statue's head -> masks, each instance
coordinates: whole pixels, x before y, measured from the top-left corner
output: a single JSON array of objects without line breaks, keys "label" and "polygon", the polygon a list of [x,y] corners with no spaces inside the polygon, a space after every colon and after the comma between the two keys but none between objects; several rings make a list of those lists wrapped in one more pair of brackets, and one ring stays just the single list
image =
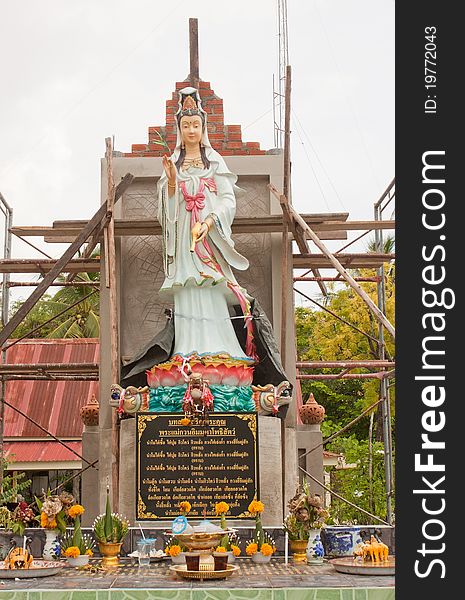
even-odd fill
[{"label": "statue's head", "polygon": [[203,125],[202,120],[200,115],[196,114],[192,115],[184,115],[180,118],[179,127],[182,141],[184,144],[189,143],[196,143],[200,144],[202,137],[203,129]]},{"label": "statue's head", "polygon": [[207,126],[207,114],[202,107],[202,102],[198,90],[192,87],[186,87],[178,91],[178,109],[176,113],[177,133],[177,138],[175,154],[176,158],[176,165],[179,170],[184,160],[184,147],[199,144],[200,152],[205,167],[208,168],[210,163],[207,157],[205,149],[212,147],[208,138]]}]

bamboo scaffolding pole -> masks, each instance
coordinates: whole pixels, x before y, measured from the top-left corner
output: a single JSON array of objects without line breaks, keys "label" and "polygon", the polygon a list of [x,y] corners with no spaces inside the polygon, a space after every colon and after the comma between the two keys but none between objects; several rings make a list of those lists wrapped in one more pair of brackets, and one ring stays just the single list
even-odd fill
[{"label": "bamboo scaffolding pole", "polygon": [[[71,259],[65,263],[61,263],[61,259],[56,260],[54,259],[32,258],[34,259],[4,259],[0,260],[0,272],[5,273],[39,273],[45,277],[37,285],[41,285],[46,277],[53,271],[54,275],[53,279],[61,273],[99,272],[100,268],[100,263],[99,259],[85,259],[79,258],[75,259]],[[58,262],[60,262],[60,267],[57,271],[55,268]]]},{"label": "bamboo scaffolding pole", "polygon": [[44,373],[43,375],[25,374],[19,374],[3,375],[4,379],[10,381],[16,380],[21,381],[99,381],[99,374],[92,375],[88,375],[72,374],[74,375],[56,373],[54,374],[50,374]]},{"label": "bamboo scaffolding pole", "polygon": [[69,373],[76,373],[85,374],[89,372],[98,373],[99,369],[99,363],[95,363],[45,363],[23,364],[19,363],[11,364],[0,364],[0,374],[30,373],[33,374],[37,371],[57,372],[61,372],[65,371]]},{"label": "bamboo scaffolding pole", "polygon": [[[120,371],[119,364],[119,345],[117,285],[114,217],[115,189],[113,175],[113,147],[111,138],[105,138],[106,150],[105,154],[107,170],[107,202],[109,219],[105,230],[106,234],[105,241],[105,259],[107,263],[105,273],[108,278],[109,298],[111,363],[111,381],[115,383],[119,382]],[[111,467],[113,508],[116,513],[119,507],[119,468],[120,446],[120,418],[116,410],[112,410],[112,462]]]},{"label": "bamboo scaffolding pole", "polygon": [[[48,285],[51,287],[100,287],[100,282],[94,282],[76,281],[70,282],[64,281],[66,282],[54,282]],[[29,282],[11,281],[7,283],[7,287],[33,287],[38,285],[41,281],[33,282]]]}]

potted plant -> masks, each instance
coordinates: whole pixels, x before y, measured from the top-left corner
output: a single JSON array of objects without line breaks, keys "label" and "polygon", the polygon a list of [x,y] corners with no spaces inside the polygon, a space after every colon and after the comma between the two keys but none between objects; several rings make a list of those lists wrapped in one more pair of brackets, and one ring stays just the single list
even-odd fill
[{"label": "potted plant", "polygon": [[288,532],[291,550],[294,552],[294,558],[297,562],[304,561],[306,556],[306,561],[315,564],[319,564],[323,562],[324,551],[321,539],[321,529],[326,521],[329,517],[329,512],[324,508],[322,498],[317,494],[311,494],[306,481],[304,481],[302,488],[298,487],[295,496],[288,502],[289,512],[284,521],[284,528]]},{"label": "potted plant", "polygon": [[90,536],[82,534],[80,521],[80,517],[83,513],[85,509],[81,505],[77,504],[70,507],[68,514],[73,521],[73,531],[66,534],[61,542],[61,553],[67,558],[69,566],[78,567],[86,565],[93,554],[93,549],[94,543]]},{"label": "potted plant", "polygon": [[[215,549],[216,552],[225,552],[229,555],[228,560],[229,564],[235,561],[235,557],[239,556],[241,552],[238,537],[234,531],[226,534],[222,537],[219,545]],[[226,502],[222,501],[215,505],[215,511],[217,516],[220,516],[220,525],[223,530],[228,531],[228,526],[226,520],[226,514],[230,508]]]},{"label": "potted plant", "polygon": [[246,554],[250,556],[255,563],[266,563],[270,561],[272,555],[276,552],[276,548],[274,540],[268,533],[263,530],[261,519],[261,514],[264,510],[264,504],[260,501],[255,499],[249,504],[248,511],[255,519],[255,531],[253,539],[246,541]]},{"label": "potted plant", "polygon": [[74,497],[67,492],[63,492],[59,495],[52,495],[50,489],[41,501],[37,496],[35,499],[41,515],[36,519],[40,520],[40,526],[45,530],[46,540],[43,552],[43,556],[44,560],[56,560],[60,555],[61,550],[58,536],[66,532],[68,512],[70,507],[74,502]]},{"label": "potted plant", "polygon": [[119,561],[119,555],[124,538],[129,530],[129,523],[125,517],[111,511],[109,492],[109,488],[107,485],[106,512],[97,517],[93,524],[94,535],[97,540],[100,552],[103,556],[102,563],[105,566],[116,566]]}]

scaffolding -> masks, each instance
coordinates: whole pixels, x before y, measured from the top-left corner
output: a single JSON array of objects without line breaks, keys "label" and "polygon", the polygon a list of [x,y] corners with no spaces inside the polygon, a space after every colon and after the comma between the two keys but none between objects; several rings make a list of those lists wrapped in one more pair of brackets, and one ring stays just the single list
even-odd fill
[{"label": "scaffolding", "polygon": [[[396,331],[386,316],[385,264],[394,261],[395,253],[385,253],[383,247],[383,231],[395,229],[394,219],[384,219],[384,212],[395,198],[395,182],[391,182],[374,206],[374,220],[350,221],[347,213],[298,214],[291,205],[290,148],[291,67],[286,65],[283,169],[283,191],[269,185],[270,192],[281,202],[282,214],[261,218],[237,218],[233,226],[233,233],[283,233],[282,280],[283,316],[288,309],[285,299],[290,288],[301,294],[293,285],[299,281],[316,281],[322,293],[326,294],[325,281],[339,281],[348,284],[362,299],[378,323],[378,338],[359,330],[363,334],[369,336],[378,345],[378,360],[367,361],[297,362],[298,379],[377,378],[380,382],[380,399],[371,409],[381,405],[383,419],[387,521],[392,524],[393,467],[392,458],[392,440],[388,381],[395,376],[395,364],[385,349],[385,329],[393,339]],[[98,380],[98,364],[59,364],[11,365],[6,363],[6,350],[20,340],[9,341],[11,335],[50,286],[80,285],[72,279],[80,272],[101,272],[101,259],[92,258],[92,252],[99,243],[105,244],[104,261],[105,280],[93,285],[109,288],[110,308],[111,371],[112,381],[119,381],[118,314],[115,268],[115,238],[138,235],[161,235],[161,228],[157,222],[144,220],[119,220],[114,218],[114,207],[135,178],[128,172],[118,185],[114,186],[112,164],[113,150],[111,138],[107,138],[105,155],[107,170],[107,200],[89,221],[56,221],[50,226],[13,226],[13,210],[0,193],[0,207],[5,219],[5,240],[0,270],[3,274],[2,291],[2,313],[3,327],[0,333],[2,359],[0,369],[0,458],[3,458],[3,413],[5,404],[16,410],[5,398],[5,386],[8,379]],[[119,415],[113,410],[112,431],[112,485],[114,510],[118,510]],[[9,321],[9,292],[12,287],[25,285],[36,288]],[[41,258],[11,259],[11,235],[17,236],[42,254]],[[39,237],[50,243],[70,243],[61,258],[53,259],[24,237]],[[342,251],[371,231],[375,232],[376,252],[351,253]],[[191,81],[198,81],[198,49],[196,24],[190,23]],[[364,231],[359,236],[336,252],[329,252],[322,239],[347,239],[347,231]],[[43,278],[37,282],[9,281],[12,273],[39,273]],[[373,302],[358,283],[371,280],[377,284],[377,303]],[[347,269],[377,269],[376,277],[353,277]],[[306,374],[299,371],[341,367],[342,372],[335,374]],[[296,351],[286,346],[286,337],[281,333],[281,352],[284,363],[286,352]],[[319,269],[334,269],[338,275],[329,277],[321,276]],[[288,273],[301,268],[308,269],[304,275],[289,277]],[[354,368],[368,369],[370,373],[349,373]],[[56,280],[59,274],[68,274],[65,283]],[[295,241],[299,252],[293,255],[291,241]],[[311,252],[309,241],[313,243],[320,252]],[[95,461],[83,469],[98,468]],[[337,319],[342,319],[321,305]],[[74,257],[83,248],[79,258]]]}]

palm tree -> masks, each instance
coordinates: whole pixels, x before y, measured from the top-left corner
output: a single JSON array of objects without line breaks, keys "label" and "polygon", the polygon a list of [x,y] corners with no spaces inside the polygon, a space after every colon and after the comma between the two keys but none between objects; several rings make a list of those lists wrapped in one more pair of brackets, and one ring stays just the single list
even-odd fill
[{"label": "palm tree", "polygon": [[[65,313],[64,318],[46,337],[51,338],[86,338],[99,337],[100,333],[99,302],[99,288],[92,284],[100,282],[100,273],[78,273],[74,280],[78,282],[88,283],[90,285],[70,286],[61,288],[49,302],[52,312],[56,314],[75,304],[71,312]],[[92,252],[91,258],[100,258],[100,251],[98,247]],[[60,280],[65,281],[65,276],[60,276]]]},{"label": "palm tree", "polygon": [[[383,240],[383,246],[382,253],[389,254],[395,251],[395,235],[387,235]],[[377,242],[375,238],[372,238],[367,245],[367,252],[375,253],[379,252]]]},{"label": "palm tree", "polygon": [[[47,336],[49,338],[86,338],[99,337],[100,331],[99,306],[99,291],[92,285],[84,285],[75,287],[65,287],[59,290],[49,302],[50,307],[53,313],[57,314],[76,303],[79,302],[70,312],[66,313],[67,318],[56,326]],[[81,273],[76,276],[75,281],[91,283],[99,279],[92,276],[99,274]],[[91,296],[86,298],[91,292],[96,292]]]}]

